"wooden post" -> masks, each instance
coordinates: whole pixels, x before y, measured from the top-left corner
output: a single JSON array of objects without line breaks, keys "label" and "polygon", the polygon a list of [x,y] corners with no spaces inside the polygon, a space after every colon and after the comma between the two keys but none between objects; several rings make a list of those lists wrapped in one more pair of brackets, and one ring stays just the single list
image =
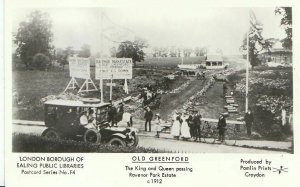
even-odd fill
[{"label": "wooden post", "polygon": [[246,98],[244,99],[246,99],[245,103],[246,101],[245,106],[245,112],[249,111],[248,110],[248,88],[249,84],[248,86],[249,76],[249,31],[247,31],[247,55],[246,70]]},{"label": "wooden post", "polygon": [[[101,10],[101,18],[100,25],[101,23],[100,27],[101,25],[100,41],[101,40],[100,42],[101,48],[100,47],[101,52],[100,54],[102,58],[103,56],[103,10]],[[103,73],[102,66],[102,61],[100,64],[101,75],[100,73],[100,93],[101,95],[100,98],[102,104],[104,102],[103,89],[103,82],[102,71]]]},{"label": "wooden post", "polygon": [[110,100],[112,100],[112,86],[113,86],[112,82],[113,78],[113,73],[111,77],[110,88]]},{"label": "wooden post", "polygon": [[100,99],[102,104],[104,102],[103,91],[103,84],[102,71],[103,73],[102,66],[102,62],[101,60],[100,67],[100,81],[99,79],[100,83],[100,91],[101,97],[100,95],[101,98]]}]

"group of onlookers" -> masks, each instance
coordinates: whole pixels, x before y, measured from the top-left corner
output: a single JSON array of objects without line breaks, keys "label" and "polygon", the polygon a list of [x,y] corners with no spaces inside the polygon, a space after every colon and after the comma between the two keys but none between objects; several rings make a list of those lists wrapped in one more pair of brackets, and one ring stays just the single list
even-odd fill
[{"label": "group of onlookers", "polygon": [[[152,126],[151,122],[153,118],[153,113],[151,109],[149,108],[151,107],[145,107],[145,113],[144,117],[145,121],[145,132],[147,132],[147,128],[150,133],[151,131],[151,124]],[[161,118],[159,113],[156,113],[154,120],[154,130],[156,133],[156,137],[159,137],[159,134],[161,130],[161,122],[162,124]]]},{"label": "group of onlookers", "polygon": [[199,139],[200,142],[201,140],[201,135],[200,130],[201,120],[202,116],[201,116],[200,112],[195,111],[188,114],[187,112],[183,113],[175,111],[175,112],[172,118],[172,123],[171,134],[174,138],[179,139],[179,137],[180,137],[185,140],[192,138],[196,141]]},{"label": "group of onlookers", "polygon": [[121,121],[126,122],[127,124],[127,126],[131,127],[133,122],[132,121],[132,117],[129,111],[124,108],[124,103],[122,102],[118,104],[118,109],[110,100],[110,105],[109,105],[107,121],[112,124],[110,125],[113,126],[117,126],[117,124]]}]

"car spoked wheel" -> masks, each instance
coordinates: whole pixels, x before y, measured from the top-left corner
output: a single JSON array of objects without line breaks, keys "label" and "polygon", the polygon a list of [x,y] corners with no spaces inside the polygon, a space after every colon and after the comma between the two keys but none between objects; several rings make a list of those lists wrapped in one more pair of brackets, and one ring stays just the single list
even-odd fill
[{"label": "car spoked wheel", "polygon": [[101,135],[100,134],[97,130],[93,129],[89,129],[84,133],[83,140],[86,142],[93,143],[97,144],[100,143],[101,139]]},{"label": "car spoked wheel", "polygon": [[112,138],[108,143],[108,145],[119,147],[125,147],[126,145],[124,141],[122,139],[118,138]]},{"label": "car spoked wheel", "polygon": [[129,147],[136,147],[137,146],[139,141],[139,137],[134,133],[133,133],[129,135],[128,136],[126,139],[126,145]]},{"label": "car spoked wheel", "polygon": [[46,129],[42,134],[42,136],[48,138],[57,139],[61,138],[60,134],[55,130],[53,129]]}]

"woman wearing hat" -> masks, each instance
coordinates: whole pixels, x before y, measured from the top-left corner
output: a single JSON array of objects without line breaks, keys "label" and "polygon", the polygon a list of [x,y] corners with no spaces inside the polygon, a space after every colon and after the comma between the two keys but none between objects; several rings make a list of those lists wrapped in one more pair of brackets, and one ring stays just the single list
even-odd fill
[{"label": "woman wearing hat", "polygon": [[180,119],[181,121],[180,116],[177,116],[176,119],[173,124],[171,130],[171,134],[174,138],[179,139],[180,133],[180,124],[181,126]]},{"label": "woman wearing hat", "polygon": [[154,126],[155,124],[154,128],[157,134],[156,133],[156,137],[159,137],[159,133],[161,130],[161,126],[160,128],[161,122],[160,114],[158,113],[155,115]]},{"label": "woman wearing hat", "polygon": [[188,118],[187,112],[185,112],[183,117],[182,118],[183,121],[181,127],[181,137],[185,140],[191,138],[190,129],[188,123],[189,119]]}]

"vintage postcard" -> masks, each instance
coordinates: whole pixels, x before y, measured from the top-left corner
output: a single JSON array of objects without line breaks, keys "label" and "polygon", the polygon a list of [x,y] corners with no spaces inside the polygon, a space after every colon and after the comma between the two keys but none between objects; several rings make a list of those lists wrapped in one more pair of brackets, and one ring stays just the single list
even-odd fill
[{"label": "vintage postcard", "polygon": [[30,186],[132,186],[178,186],[187,185],[244,187],[251,186],[296,186],[296,173],[300,169],[297,130],[299,107],[298,87],[299,57],[298,26],[299,3],[291,1],[282,3],[253,1],[249,2],[167,1],[158,2],[144,1],[55,1],[16,0],[5,2],[5,183],[7,187]]}]

